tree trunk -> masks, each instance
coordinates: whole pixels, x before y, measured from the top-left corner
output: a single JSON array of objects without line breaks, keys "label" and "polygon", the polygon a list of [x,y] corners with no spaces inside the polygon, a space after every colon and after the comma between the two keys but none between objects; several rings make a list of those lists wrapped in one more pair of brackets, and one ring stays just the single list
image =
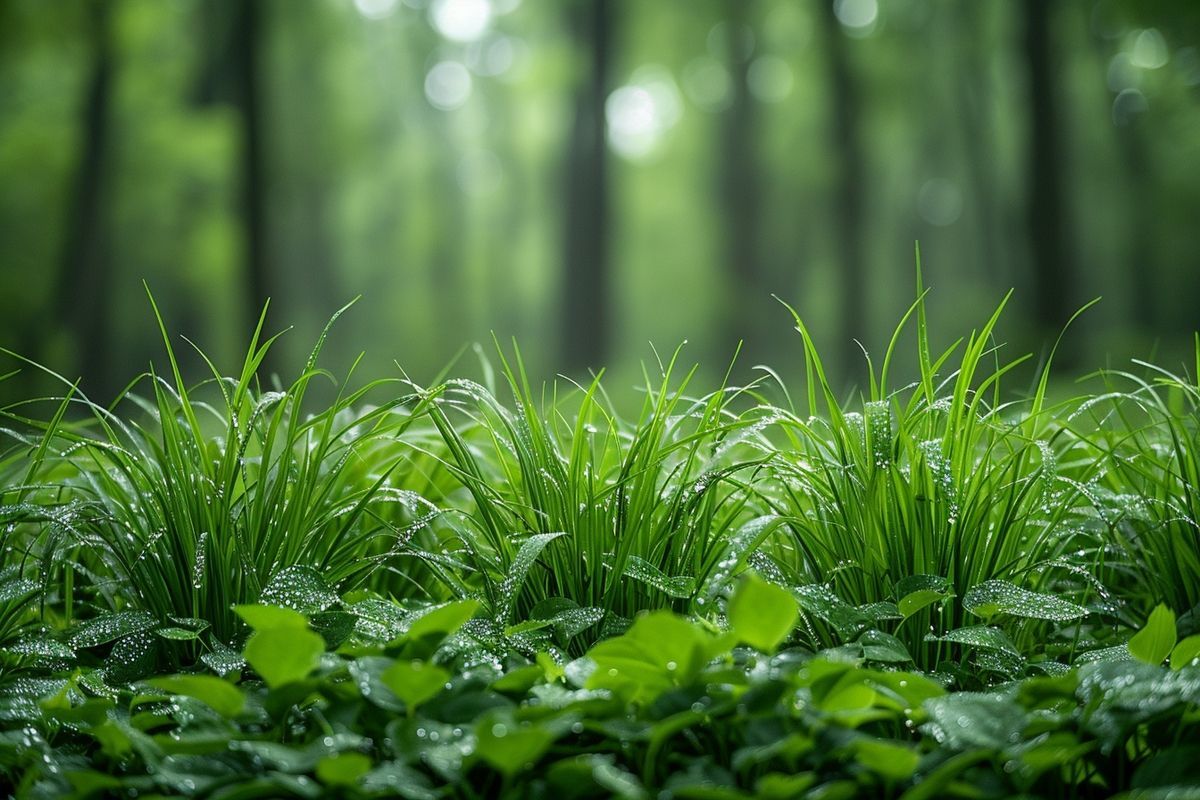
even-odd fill
[{"label": "tree trunk", "polygon": [[588,52],[590,59],[588,74],[576,93],[574,120],[566,165],[566,199],[564,276],[561,329],[563,358],[566,368],[575,370],[602,366],[607,354],[610,295],[609,252],[609,202],[607,186],[607,153],[605,112],[612,34],[611,0],[583,0],[572,9],[571,22],[578,47]]},{"label": "tree trunk", "polygon": [[718,193],[724,224],[725,263],[731,286],[731,301],[727,310],[729,329],[729,345],[743,340],[752,359],[763,357],[769,294],[759,240],[760,198],[761,187],[757,172],[755,133],[756,128],[754,99],[749,94],[748,75],[752,52],[747,37],[749,0],[726,0],[727,47],[732,90],[731,102],[721,119],[722,154],[719,160]]},{"label": "tree trunk", "polygon": [[57,312],[62,326],[72,337],[84,390],[99,402],[107,403],[119,388],[115,385],[109,355],[111,346],[108,315],[112,283],[110,242],[104,203],[109,175],[108,169],[113,63],[111,36],[113,4],[107,0],[92,0],[89,6],[92,59],[91,73],[85,91],[81,116],[82,138],[79,161],[72,189],[56,295]]},{"label": "tree trunk", "polygon": [[834,235],[842,279],[840,313],[838,323],[840,348],[843,355],[841,375],[850,373],[850,365],[858,362],[862,355],[853,340],[865,336],[866,270],[863,235],[864,193],[864,156],[858,122],[860,106],[857,83],[852,74],[846,37],[834,12],[833,3],[824,0],[822,17],[826,36],[826,53],[831,102],[832,125],[830,131],[837,176],[834,194]]},{"label": "tree trunk", "polygon": [[1044,335],[1052,334],[1065,324],[1071,313],[1069,296],[1072,274],[1065,234],[1066,219],[1061,164],[1058,147],[1058,112],[1055,95],[1055,63],[1050,28],[1054,3],[1043,0],[1025,0],[1024,50],[1029,84],[1028,101],[1029,105],[1027,207],[1033,274],[1035,320]]},{"label": "tree trunk", "polygon": [[241,189],[245,236],[245,267],[247,322],[253,326],[270,296],[269,266],[266,235],[266,188],[265,184],[261,74],[261,43],[265,0],[239,0],[239,12],[236,16],[232,46],[235,77],[234,98],[240,113],[242,132],[240,164],[242,176]]}]

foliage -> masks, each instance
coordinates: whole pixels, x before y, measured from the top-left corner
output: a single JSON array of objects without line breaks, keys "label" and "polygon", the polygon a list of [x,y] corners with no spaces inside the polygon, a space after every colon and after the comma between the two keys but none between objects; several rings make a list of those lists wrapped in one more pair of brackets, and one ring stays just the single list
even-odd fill
[{"label": "foliage", "polygon": [[[896,391],[889,380],[903,321],[856,415],[834,397],[812,338],[797,319],[808,361],[808,415],[797,412],[785,385],[728,386],[693,399],[672,358],[631,420],[619,416],[599,380],[537,397],[518,357],[499,356],[512,407],[500,401],[488,373],[481,384],[451,377],[425,389],[406,379],[351,389],[334,381],[332,401],[310,391],[324,334],[295,383],[264,392],[254,377],[271,342],[255,336],[238,376],[187,387],[161,321],[171,379],[148,373],[151,396],[99,407],[69,382],[44,421],[25,403],[3,408],[8,446],[0,455],[0,533],[5,548],[0,599],[0,777],[26,797],[124,793],[223,797],[340,796],[903,797],[1109,796],[1126,790],[1166,795],[1186,789],[1200,704],[1200,637],[1185,575],[1189,542],[1161,509],[1188,496],[1194,408],[1176,382],[1051,403],[1047,361],[1029,398],[1005,401],[991,341],[998,313],[975,335],[931,357],[922,298],[914,306],[920,379]],[[1114,515],[1115,497],[1144,498],[1137,513]],[[1149,570],[1174,558],[1179,569],[1151,577]]]}]

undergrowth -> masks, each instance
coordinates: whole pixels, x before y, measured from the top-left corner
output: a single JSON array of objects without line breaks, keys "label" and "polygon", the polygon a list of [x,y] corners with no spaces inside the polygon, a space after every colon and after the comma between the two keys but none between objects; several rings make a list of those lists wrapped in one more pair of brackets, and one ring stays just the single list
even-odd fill
[{"label": "undergrowth", "polygon": [[[1093,376],[1094,391],[1051,403],[1052,350],[1027,395],[1003,385],[1025,358],[1003,359],[997,333],[1005,302],[981,326],[939,353],[931,350],[922,286],[860,394],[837,394],[817,344],[796,314],[805,379],[798,390],[769,370],[755,383],[700,389],[678,352],[646,373],[639,410],[620,414],[601,377],[533,386],[516,349],[497,348],[498,372],[419,385],[405,375],[357,384],[318,365],[328,326],[294,379],[263,382],[265,311],[242,362],[228,377],[194,346],[208,377],[190,384],[166,323],[153,307],[168,369],[150,368],[108,406],[90,400],[77,384],[10,353],[20,367],[42,369],[61,381],[62,394],[5,406],[0,466],[0,646],[0,772],[27,796],[121,792],[219,796],[749,796],[1103,796],[1129,788],[1179,787],[1200,694],[1196,605],[1200,602],[1200,383],[1149,363]],[[895,357],[913,339],[919,368],[912,382],[894,380]],[[333,400],[314,402],[313,382],[328,382]]]}]

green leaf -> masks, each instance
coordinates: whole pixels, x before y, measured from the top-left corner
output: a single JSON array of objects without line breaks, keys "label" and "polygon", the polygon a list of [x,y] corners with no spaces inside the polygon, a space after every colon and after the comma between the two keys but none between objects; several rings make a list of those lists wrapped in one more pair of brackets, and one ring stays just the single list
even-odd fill
[{"label": "green leaf", "polygon": [[455,632],[474,616],[480,606],[478,600],[467,600],[455,601],[431,608],[412,621],[401,640],[408,645],[406,653],[411,652],[412,657],[429,657],[443,640]]},{"label": "green leaf", "polygon": [[1008,636],[1000,629],[993,627],[980,625],[956,629],[947,632],[940,637],[933,634],[925,635],[925,641],[939,641],[948,642],[1004,652],[1013,655],[1019,655],[1019,651]]},{"label": "green leaf", "polygon": [[922,589],[910,593],[902,597],[897,605],[902,617],[907,618],[934,603],[947,598],[950,595],[931,589]]},{"label": "green leaf", "polygon": [[764,652],[772,653],[794,628],[798,618],[798,603],[788,590],[766,581],[754,573],[748,572],[743,576],[728,605],[727,615],[734,632],[742,642]]},{"label": "green leaf", "polygon": [[236,611],[255,631],[246,644],[243,654],[249,664],[272,689],[301,680],[316,668],[325,649],[325,639],[309,629],[308,620],[300,613],[284,607],[256,605],[235,606]]},{"label": "green leaf", "polygon": [[524,721],[517,722],[509,712],[495,712],[483,716],[476,727],[476,752],[478,756],[506,776],[511,776],[537,761],[546,752],[557,737],[557,733],[547,727]]},{"label": "green leaf", "polygon": [[290,628],[307,630],[309,626],[308,619],[301,613],[286,607],[266,605],[239,605],[235,607],[235,611],[253,630],[260,630]]},{"label": "green leaf", "polygon": [[883,740],[869,739],[860,739],[855,744],[855,759],[859,764],[889,781],[904,781],[912,777],[920,760],[919,754],[908,746]]},{"label": "green leaf", "polygon": [[435,696],[443,690],[450,675],[447,671],[435,665],[419,660],[399,661],[383,672],[380,679],[394,694],[402,700],[410,711]]},{"label": "green leaf", "polygon": [[176,675],[153,678],[148,681],[149,684],[167,693],[192,697],[198,699],[223,716],[230,718],[236,717],[243,710],[245,701],[241,691],[226,681],[215,677],[203,675]]},{"label": "green leaf", "polygon": [[102,614],[83,623],[70,635],[69,644],[76,649],[89,648],[117,640],[130,635],[151,630],[157,625],[157,621],[152,614],[142,611],[124,611]]},{"label": "green leaf", "polygon": [[276,574],[262,591],[260,603],[267,605],[286,607],[308,615],[326,610],[339,602],[338,596],[329,586],[319,572],[310,567],[297,565],[285,568]]},{"label": "green leaf", "polygon": [[352,786],[372,768],[372,761],[368,756],[355,752],[344,752],[323,758],[317,763],[315,771],[318,779],[327,786]]},{"label": "green leaf", "polygon": [[1171,653],[1176,644],[1175,612],[1160,603],[1151,613],[1144,627],[1129,640],[1128,647],[1134,658],[1149,664],[1160,665]]},{"label": "green leaf", "polygon": [[638,581],[654,588],[675,599],[689,599],[695,594],[696,584],[694,577],[686,575],[678,576],[668,576],[655,566],[641,557],[634,555],[630,555],[623,571],[623,576]]},{"label": "green leaf", "polygon": [[869,630],[859,637],[858,642],[863,648],[865,658],[870,661],[893,663],[905,663],[913,661],[912,657],[902,642],[894,636],[877,630]]},{"label": "green leaf", "polygon": [[1170,665],[1172,669],[1177,671],[1188,665],[1200,656],[1200,635],[1193,635],[1181,640],[1173,649],[1170,656]]},{"label": "green leaf", "polygon": [[626,633],[596,644],[587,655],[597,665],[586,681],[587,688],[609,688],[633,701],[647,701],[672,688],[691,684],[707,663],[720,653],[729,651],[731,637],[716,637],[693,622],[666,611],[649,612],[638,617]]},{"label": "green leaf", "polygon": [[1019,617],[1055,621],[1067,621],[1087,616],[1087,609],[1069,601],[1050,594],[1030,591],[1001,580],[990,580],[969,589],[963,598],[963,607],[977,616],[989,618],[1001,613]]}]

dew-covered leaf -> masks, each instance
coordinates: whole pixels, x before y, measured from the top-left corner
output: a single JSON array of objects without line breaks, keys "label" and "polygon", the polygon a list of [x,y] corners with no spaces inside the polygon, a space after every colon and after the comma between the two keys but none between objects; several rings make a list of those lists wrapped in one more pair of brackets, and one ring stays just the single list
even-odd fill
[{"label": "dew-covered leaf", "polygon": [[854,607],[846,603],[825,586],[820,584],[807,584],[794,587],[792,591],[794,596],[802,609],[829,624],[844,638],[850,638],[869,624],[867,618]]},{"label": "dew-covered leaf", "polygon": [[212,644],[213,649],[209,652],[200,655],[201,662],[220,675],[224,676],[235,672],[239,672],[246,667],[246,662],[240,653],[226,646],[219,641],[214,640]]},{"label": "dew-covered leaf", "polygon": [[137,633],[149,631],[157,625],[157,621],[153,615],[144,611],[123,611],[103,614],[83,622],[72,633],[69,640],[70,645],[77,649],[84,649],[98,646]]},{"label": "dew-covered leaf", "polygon": [[669,576],[649,562],[635,555],[630,555],[628,559],[622,576],[635,580],[660,591],[670,597],[677,599],[690,599],[695,592],[696,584],[694,577],[686,575],[678,576]]},{"label": "dew-covered leaf", "polygon": [[890,663],[907,663],[913,660],[911,655],[901,641],[893,635],[877,630],[868,630],[861,635],[857,641],[863,648],[865,658],[870,661]]},{"label": "dew-covered leaf", "polygon": [[205,675],[176,675],[153,678],[147,681],[152,686],[170,694],[183,695],[198,699],[223,716],[232,718],[241,713],[245,703],[242,693],[234,686],[225,680]]},{"label": "dew-covered leaf", "polygon": [[195,630],[174,626],[167,626],[154,629],[154,633],[161,638],[176,641],[183,641],[196,640],[200,638],[200,634]]},{"label": "dew-covered leaf", "polygon": [[963,607],[977,616],[989,618],[1001,613],[1027,618],[1056,621],[1068,621],[1086,616],[1089,611],[1081,606],[1050,594],[1030,591],[1001,580],[989,580],[968,590],[963,598]]},{"label": "dew-covered leaf", "polygon": [[503,623],[510,618],[514,605],[530,569],[536,561],[541,552],[549,543],[566,534],[563,532],[535,534],[530,536],[523,541],[511,564],[509,564],[505,578],[498,587],[499,596],[494,616]]},{"label": "dew-covered leaf", "polygon": [[980,648],[984,648],[1008,653],[1014,655],[1019,655],[1019,651],[1008,636],[1001,630],[995,627],[979,625],[955,629],[947,632],[940,636],[929,634],[925,636],[925,641],[938,641],[954,643]]},{"label": "dew-covered leaf", "polygon": [[1008,695],[996,693],[957,692],[925,701],[924,706],[930,721],[922,728],[937,741],[954,749],[981,748],[997,750],[1018,743],[1028,720],[1025,711]]},{"label": "dew-covered leaf", "polygon": [[263,604],[289,608],[307,615],[327,610],[339,602],[339,598],[320,574],[313,568],[305,566],[290,566],[279,571],[263,590],[259,602]]},{"label": "dew-covered leaf", "polygon": [[112,685],[132,682],[150,673],[154,669],[155,640],[148,631],[139,631],[128,635],[116,641],[104,662],[105,680]]}]

